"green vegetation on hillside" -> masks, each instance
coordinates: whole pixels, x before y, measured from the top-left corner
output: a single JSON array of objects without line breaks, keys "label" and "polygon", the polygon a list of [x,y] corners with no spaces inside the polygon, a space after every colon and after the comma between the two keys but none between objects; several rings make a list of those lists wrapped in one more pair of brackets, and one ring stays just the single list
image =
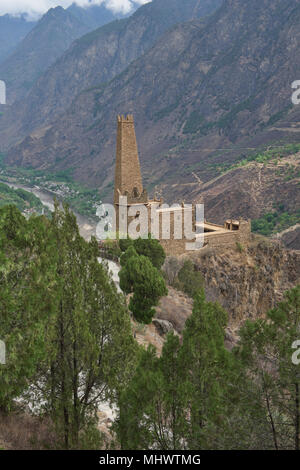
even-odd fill
[{"label": "green vegetation on hillside", "polygon": [[40,214],[45,208],[39,199],[33,194],[29,192],[22,189],[16,189],[10,188],[7,184],[0,183],[0,207],[11,204],[15,205],[21,212],[32,209]]},{"label": "green vegetation on hillside", "polygon": [[245,166],[252,162],[262,163],[264,164],[272,160],[278,161],[279,160],[290,155],[293,155],[300,152],[300,143],[292,143],[290,144],[274,146],[274,148],[269,149],[254,153],[244,157],[236,163],[232,164],[225,163],[218,166],[219,170],[223,173],[233,169]]},{"label": "green vegetation on hillside", "polygon": [[205,120],[204,116],[197,111],[193,111],[187,120],[183,129],[183,133],[186,134],[193,133],[197,132],[200,128],[202,128],[205,122]]},{"label": "green vegetation on hillside", "polygon": [[216,303],[206,301],[203,291],[198,292],[194,301],[193,313],[186,323],[182,341],[171,332],[167,336],[161,356],[157,357],[153,346],[141,352],[138,369],[121,395],[119,416],[115,428],[123,449],[158,449],[167,451],[182,449],[274,449],[278,450],[289,449],[300,450],[299,424],[300,420],[299,400],[300,396],[299,367],[292,363],[293,344],[298,338],[300,318],[300,285],[287,293],[283,301],[274,309],[268,312],[267,318],[256,321],[248,321],[242,330],[239,345],[230,352],[225,346],[226,312]]},{"label": "green vegetation on hillside", "polygon": [[285,210],[283,204],[279,204],[279,205],[275,207],[274,212],[269,212],[263,215],[261,218],[252,220],[252,230],[254,233],[258,233],[265,236],[270,236],[280,232],[296,224],[300,223],[300,208],[295,213],[291,214]]},{"label": "green vegetation on hillside", "polygon": [[[135,318],[139,323],[150,324],[155,313],[154,307],[158,305],[160,298],[167,295],[168,293],[163,277],[157,268],[148,256],[138,254],[133,245],[130,245],[126,251],[122,255],[120,260],[122,268],[119,274],[120,280],[120,287],[126,295],[133,293],[129,303],[129,308]],[[150,239],[145,241],[149,245],[152,240]]]},{"label": "green vegetation on hillside", "polygon": [[204,288],[204,280],[202,274],[198,271],[196,271],[195,266],[192,261],[188,260],[184,262],[182,267],[179,271],[176,279],[174,283],[174,287],[182,291],[192,298],[196,295],[200,288]]},{"label": "green vegetation on hillside", "polygon": [[[278,450],[287,449],[300,451],[300,410],[299,406],[300,400],[299,349],[300,301],[300,284],[286,293],[282,302],[268,312],[265,318],[254,321],[247,321],[240,332],[240,342],[235,356],[241,363],[244,372],[245,382],[240,380],[239,385],[246,393],[245,398],[249,403],[256,396],[268,421],[268,436],[261,434],[262,441],[259,448],[265,444],[267,436],[273,449]],[[245,388],[245,383],[249,382],[249,377],[253,377],[255,381],[255,388]],[[258,418],[257,409],[253,401],[253,414],[254,420]]]},{"label": "green vegetation on hillside", "polygon": [[20,184],[29,187],[37,186],[42,189],[52,192],[60,200],[67,202],[73,210],[96,221],[96,215],[97,207],[101,202],[97,188],[88,187],[74,180],[72,176],[72,169],[68,169],[63,171],[53,172],[47,172],[25,168],[8,167],[3,164],[3,155],[0,154],[0,180]]},{"label": "green vegetation on hillside", "polygon": [[165,252],[158,240],[152,238],[151,234],[149,234],[147,239],[139,238],[135,240],[129,238],[125,239],[119,239],[119,245],[122,252],[125,252],[129,247],[133,246],[137,254],[145,256],[150,259],[151,263],[158,269],[160,269],[164,263],[166,256]]},{"label": "green vegetation on hillside", "polygon": [[[42,425],[48,429],[49,440],[38,444],[39,448],[70,449],[98,449],[107,446],[124,450],[189,450],[254,449],[269,450],[300,449],[300,383],[299,368],[294,361],[299,359],[298,347],[300,318],[300,285],[285,294],[283,301],[258,320],[246,322],[238,335],[239,341],[233,349],[226,345],[227,312],[217,303],[207,301],[203,289],[194,290],[193,312],[186,322],[181,338],[172,331],[166,335],[161,356],[153,347],[138,346],[133,336],[125,296],[119,294],[104,265],[98,262],[99,251],[97,241],[86,242],[80,237],[75,216],[66,207],[61,210],[57,204],[50,220],[42,216],[33,216],[28,220],[12,205],[0,208],[0,332],[8,352],[6,365],[0,365],[0,420],[4,413],[9,416],[19,409],[16,398],[27,404],[27,415],[37,414]],[[122,256],[123,272],[120,285],[134,286],[129,305],[142,315],[149,314],[163,289],[162,279],[148,257],[137,254],[132,244]],[[108,400],[118,413],[107,441],[99,432],[99,409]],[[191,266],[184,265],[179,276],[184,283],[192,272]],[[32,434],[32,448],[37,441],[38,425]]]}]

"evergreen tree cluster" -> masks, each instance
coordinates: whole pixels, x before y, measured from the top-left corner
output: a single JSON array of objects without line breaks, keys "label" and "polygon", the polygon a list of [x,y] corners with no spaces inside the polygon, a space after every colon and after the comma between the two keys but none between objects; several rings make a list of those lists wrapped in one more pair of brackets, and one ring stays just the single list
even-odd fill
[{"label": "evergreen tree cluster", "polygon": [[119,240],[119,246],[122,252],[120,259],[120,263],[122,267],[119,275],[120,279],[120,286],[124,293],[129,294],[133,294],[129,303],[129,308],[136,320],[141,323],[150,324],[155,314],[154,307],[158,305],[160,298],[167,295],[168,293],[161,271],[162,266],[166,258],[166,255],[160,243],[149,234],[147,239],[139,238],[135,240],[128,238]]},{"label": "evergreen tree cluster", "polygon": [[14,399],[21,396],[23,401],[37,404],[39,413],[50,418],[58,438],[59,445],[65,449],[100,446],[100,437],[97,427],[97,414],[100,404],[106,401],[116,401],[122,387],[131,375],[135,363],[136,345],[131,332],[130,319],[124,297],[117,290],[105,267],[98,260],[98,244],[94,238],[89,244],[80,236],[75,216],[67,207],[61,210],[57,204],[52,219],[33,216],[27,221],[14,206],[7,206],[0,210],[0,339],[5,342],[7,351],[7,364],[0,367],[0,409],[8,411],[14,407]]},{"label": "evergreen tree cluster", "polygon": [[[30,403],[32,412],[47,418],[56,436],[56,447],[67,449],[99,449],[105,445],[98,427],[98,412],[101,405],[108,403],[115,407],[117,415],[112,432],[112,446],[119,449],[195,450],[210,449],[300,449],[300,352],[294,349],[300,338],[300,286],[291,289],[277,306],[268,312],[265,318],[244,322],[236,347],[229,348],[226,342],[227,314],[219,304],[207,301],[200,280],[188,264],[180,268],[179,281],[190,288],[190,295],[194,297],[194,306],[181,337],[173,332],[168,334],[160,357],[153,346],[146,348],[138,345],[132,335],[130,317],[124,294],[118,292],[105,266],[98,262],[99,251],[96,239],[86,242],[80,237],[75,216],[67,208],[57,205],[50,220],[43,216],[33,216],[27,221],[14,205],[0,208],[0,339],[6,343],[7,360],[5,365],[0,364],[0,412],[12,413],[17,406]],[[165,256],[152,239],[134,242],[126,241],[121,259],[120,285],[125,294],[130,294],[129,308],[137,319],[144,323],[150,322],[160,297],[166,294],[166,287],[160,271]]]},{"label": "evergreen tree cluster", "polygon": [[[225,327],[227,323],[226,313],[218,304],[205,301],[203,290],[197,293],[194,300],[193,313],[186,323],[182,341],[172,332],[168,335],[160,358],[153,347],[141,351],[138,366],[132,379],[120,396],[118,421],[114,424],[122,449],[199,450],[226,449],[299,450],[300,438],[300,357],[297,365],[292,362],[293,351],[292,346],[300,332],[300,285],[285,294],[285,298],[277,307],[269,312],[266,319],[246,322],[240,333],[239,344],[230,351],[225,346]],[[300,347],[298,351],[296,357],[300,356]]]}]

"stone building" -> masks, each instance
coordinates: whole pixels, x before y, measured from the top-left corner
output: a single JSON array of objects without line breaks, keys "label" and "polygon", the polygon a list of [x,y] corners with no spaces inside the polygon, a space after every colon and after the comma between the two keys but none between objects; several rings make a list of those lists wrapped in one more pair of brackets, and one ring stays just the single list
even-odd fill
[{"label": "stone building", "polygon": [[[116,214],[116,231],[124,235],[128,234],[128,229],[131,224],[135,224],[142,236],[152,232],[153,236],[159,239],[167,254],[178,255],[183,254],[192,245],[186,245],[198,241],[198,247],[208,246],[216,246],[247,242],[251,234],[251,221],[237,220],[228,220],[221,226],[205,221],[196,223],[196,206],[183,204],[172,207],[165,206],[163,199],[149,199],[147,191],[143,186],[133,116],[117,116],[117,139],[114,202]],[[143,227],[140,223],[141,216],[146,214],[147,223]],[[186,221],[191,225],[186,230]]]}]

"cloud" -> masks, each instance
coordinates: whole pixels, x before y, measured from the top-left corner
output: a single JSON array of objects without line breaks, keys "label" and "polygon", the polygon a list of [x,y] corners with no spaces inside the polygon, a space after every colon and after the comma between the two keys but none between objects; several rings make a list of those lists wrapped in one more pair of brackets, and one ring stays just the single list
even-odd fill
[{"label": "cloud", "polygon": [[7,13],[15,16],[26,13],[29,18],[36,18],[43,14],[51,8],[59,5],[66,8],[74,2],[80,6],[85,7],[104,4],[109,9],[115,13],[121,13],[125,14],[130,12],[135,4],[140,5],[147,3],[152,0],[0,0],[0,15],[3,15]]}]

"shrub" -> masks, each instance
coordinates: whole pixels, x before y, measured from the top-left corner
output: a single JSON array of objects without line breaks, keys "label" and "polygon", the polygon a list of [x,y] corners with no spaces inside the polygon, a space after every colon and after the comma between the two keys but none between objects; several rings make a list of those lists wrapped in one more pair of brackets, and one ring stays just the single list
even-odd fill
[{"label": "shrub", "polygon": [[125,239],[120,239],[119,242],[120,249],[122,252],[126,252],[126,251],[129,247],[133,245],[133,239],[132,241],[129,237]]},{"label": "shrub", "polygon": [[134,247],[137,254],[145,256],[150,259],[150,260],[155,268],[160,269],[164,263],[166,256],[163,248],[158,240],[152,238],[151,234],[149,234],[148,238],[144,239],[140,238],[133,240],[129,238],[119,240],[119,245],[122,252],[126,252],[129,247]]},{"label": "shrub", "polygon": [[121,257],[121,262],[122,268],[119,274],[120,280],[120,286],[124,293],[129,294],[134,293],[130,299],[129,308],[135,318],[138,322],[147,324],[151,323],[153,317],[155,313],[154,307],[158,305],[160,298],[168,293],[164,280],[157,268],[154,267],[149,258],[137,254],[132,245]]},{"label": "shrub", "polygon": [[163,274],[166,280],[169,285],[173,285],[177,277],[178,273],[182,266],[182,263],[175,257],[168,257],[165,262],[163,268]]},{"label": "shrub", "polygon": [[241,253],[245,250],[244,249],[243,245],[239,242],[237,242],[236,245],[238,252]]},{"label": "shrub", "polygon": [[201,273],[195,270],[195,265],[189,260],[185,261],[183,266],[180,270],[174,285],[177,289],[182,291],[192,298],[204,287],[204,281],[203,277]]},{"label": "shrub", "polygon": [[155,268],[160,269],[164,263],[166,256],[163,248],[157,239],[153,239],[149,233],[148,239],[139,238],[133,242],[133,246],[138,254],[145,256],[150,259],[150,260]]},{"label": "shrub", "polygon": [[112,240],[108,239],[104,242],[104,245],[107,251],[108,256],[116,258],[119,258],[121,255],[121,251],[119,245],[119,244],[116,240]]}]

